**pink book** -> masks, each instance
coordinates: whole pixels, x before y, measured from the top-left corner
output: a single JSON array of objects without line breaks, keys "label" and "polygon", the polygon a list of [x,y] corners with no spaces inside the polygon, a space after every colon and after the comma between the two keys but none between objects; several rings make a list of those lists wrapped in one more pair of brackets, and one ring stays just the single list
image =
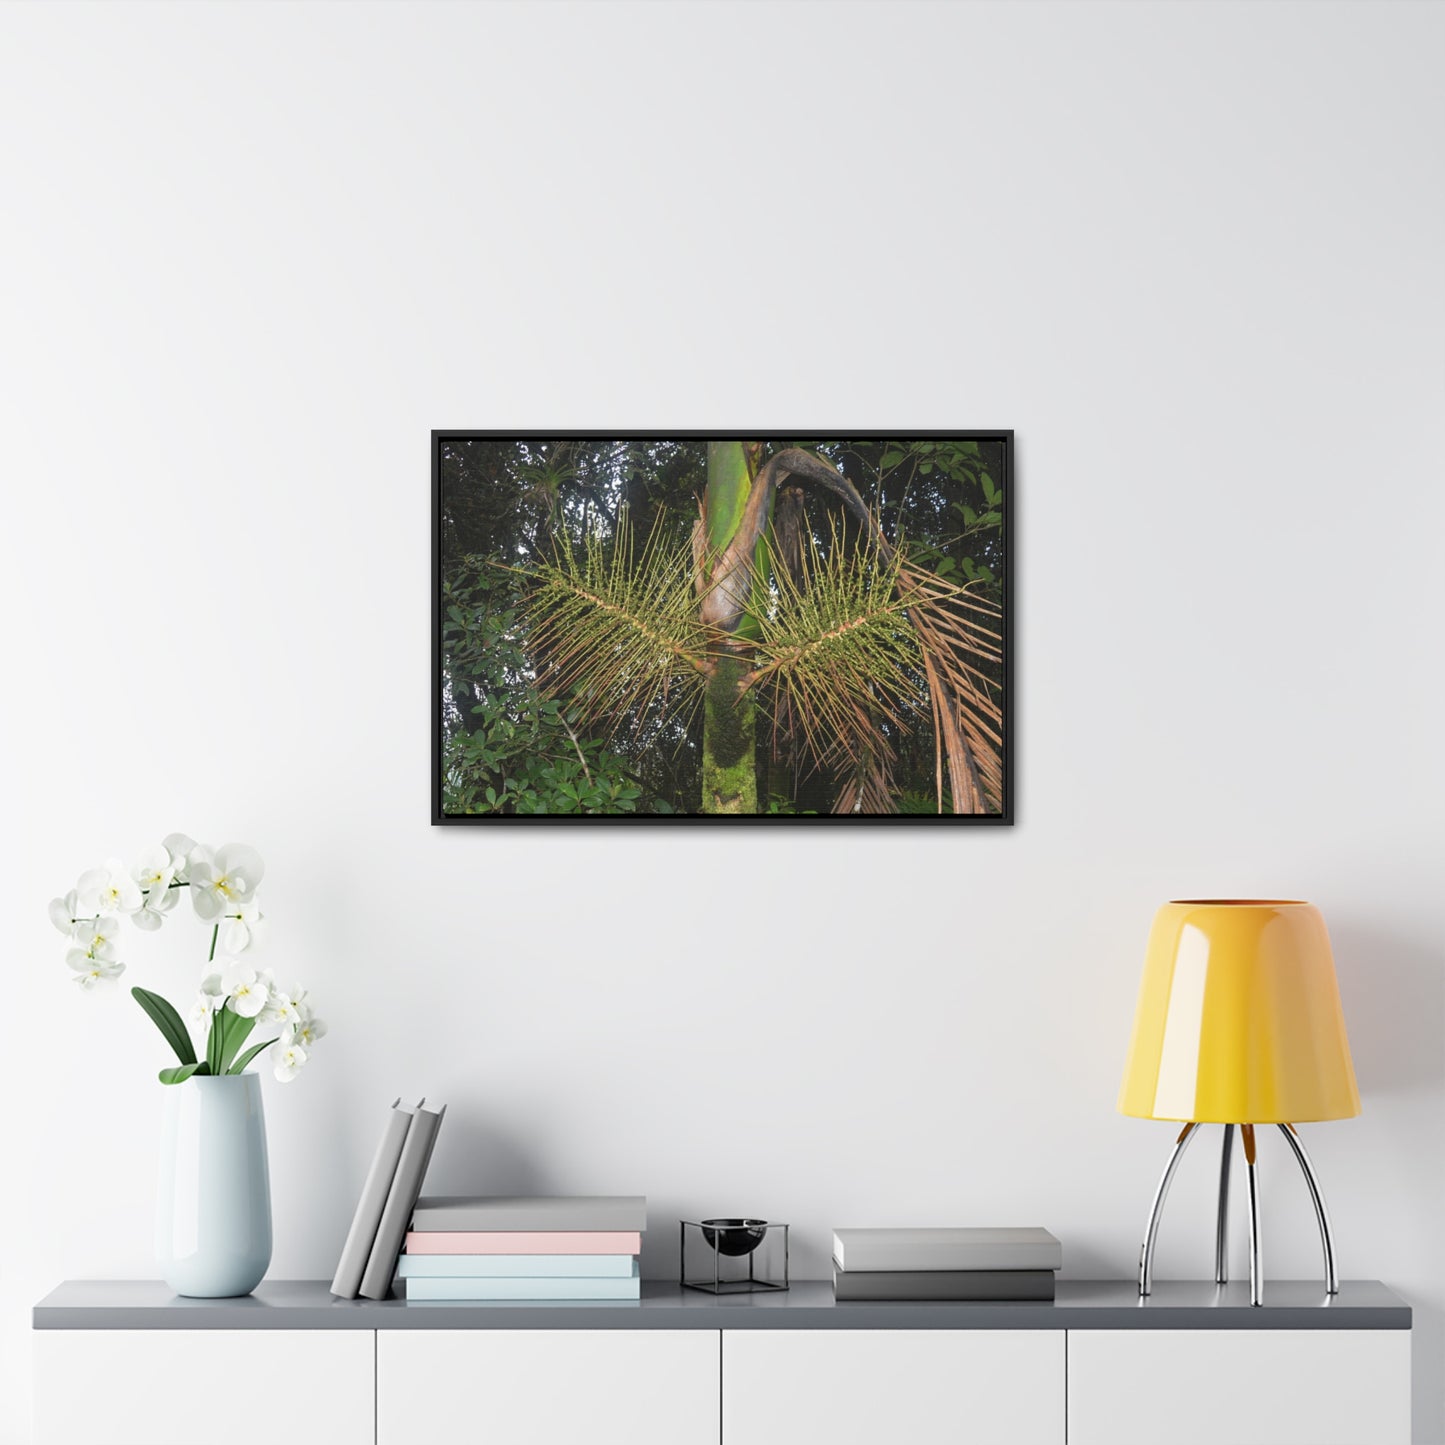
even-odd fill
[{"label": "pink book", "polygon": [[413,1231],[406,1234],[405,1251],[410,1254],[471,1254],[475,1255],[542,1254],[560,1255],[639,1254],[641,1250],[641,1232],[481,1232]]}]

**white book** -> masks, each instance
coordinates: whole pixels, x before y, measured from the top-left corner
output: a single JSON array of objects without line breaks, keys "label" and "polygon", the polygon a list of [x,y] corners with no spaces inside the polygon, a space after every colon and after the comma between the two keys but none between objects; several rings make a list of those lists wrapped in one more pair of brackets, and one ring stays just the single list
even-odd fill
[{"label": "white book", "polygon": [[397,1262],[414,1205],[419,1195],[445,1109],[444,1104],[439,1110],[429,1110],[418,1107],[407,1133],[362,1277],[359,1293],[369,1299],[382,1300],[389,1296]]},{"label": "white book", "polygon": [[333,1294],[345,1299],[353,1299],[357,1296],[414,1112],[425,1100],[420,1100],[416,1106],[402,1106],[399,1097],[393,1105],[363,1185],[350,1229],[344,1243],[331,1289]]},{"label": "white book", "polygon": [[850,1228],[835,1230],[833,1255],[840,1268],[852,1272],[890,1271],[1051,1270],[1062,1268],[1062,1246],[1046,1229],[1025,1227],[980,1228],[976,1227],[944,1228]]}]

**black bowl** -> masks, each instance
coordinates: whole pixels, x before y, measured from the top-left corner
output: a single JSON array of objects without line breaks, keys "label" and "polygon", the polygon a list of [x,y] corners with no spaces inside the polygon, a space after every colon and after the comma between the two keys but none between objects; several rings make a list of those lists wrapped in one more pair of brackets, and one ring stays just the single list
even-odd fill
[{"label": "black bowl", "polygon": [[743,1257],[753,1252],[763,1240],[767,1221],[744,1218],[719,1218],[701,1221],[701,1230],[706,1243],[719,1254],[730,1257]]}]

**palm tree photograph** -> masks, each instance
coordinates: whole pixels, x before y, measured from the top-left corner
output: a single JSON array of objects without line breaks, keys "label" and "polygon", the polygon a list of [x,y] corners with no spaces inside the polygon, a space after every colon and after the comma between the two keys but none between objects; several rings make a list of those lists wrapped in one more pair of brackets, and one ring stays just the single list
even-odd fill
[{"label": "palm tree photograph", "polygon": [[433,433],[433,822],[468,823],[507,818],[626,818],[927,819],[1000,824],[1012,821],[1010,634],[1013,433],[972,431],[838,439],[758,435]]}]

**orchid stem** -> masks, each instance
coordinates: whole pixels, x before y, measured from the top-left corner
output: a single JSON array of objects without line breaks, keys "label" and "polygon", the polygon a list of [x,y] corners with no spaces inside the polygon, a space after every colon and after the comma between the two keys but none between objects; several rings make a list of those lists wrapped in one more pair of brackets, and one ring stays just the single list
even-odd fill
[{"label": "orchid stem", "polygon": [[213,932],[208,959],[208,963],[214,960],[216,946],[219,930],[219,923],[213,928]]}]

